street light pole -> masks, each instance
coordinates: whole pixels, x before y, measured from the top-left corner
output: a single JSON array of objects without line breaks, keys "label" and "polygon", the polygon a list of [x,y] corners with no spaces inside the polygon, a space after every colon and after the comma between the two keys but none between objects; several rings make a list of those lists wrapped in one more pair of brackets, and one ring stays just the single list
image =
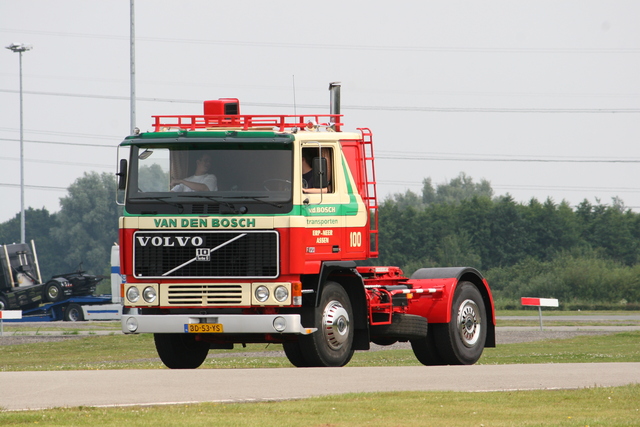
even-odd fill
[{"label": "street light pole", "polygon": [[20,239],[21,243],[25,243],[26,239],[25,224],[24,195],[24,151],[23,128],[23,100],[22,77],[22,53],[32,49],[32,46],[25,45],[23,44],[14,43],[5,47],[15,53],[19,53],[19,77],[20,91],[19,89],[20,97],[20,180],[21,202],[21,234]]}]

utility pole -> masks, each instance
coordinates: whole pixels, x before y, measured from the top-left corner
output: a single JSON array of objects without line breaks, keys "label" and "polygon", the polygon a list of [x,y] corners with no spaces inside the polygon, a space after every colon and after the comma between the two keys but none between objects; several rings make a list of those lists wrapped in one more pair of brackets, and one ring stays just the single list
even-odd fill
[{"label": "utility pole", "polygon": [[136,105],[135,82],[135,29],[134,6],[134,0],[130,0],[130,130],[133,135],[136,125]]},{"label": "utility pole", "polygon": [[22,53],[31,50],[32,46],[17,43],[13,43],[5,47],[15,53],[19,53],[19,82],[20,87],[19,91],[20,95],[20,181],[21,203],[21,231],[20,242],[25,244],[26,238],[25,226],[24,191],[24,151],[23,128],[23,95],[22,72]]}]

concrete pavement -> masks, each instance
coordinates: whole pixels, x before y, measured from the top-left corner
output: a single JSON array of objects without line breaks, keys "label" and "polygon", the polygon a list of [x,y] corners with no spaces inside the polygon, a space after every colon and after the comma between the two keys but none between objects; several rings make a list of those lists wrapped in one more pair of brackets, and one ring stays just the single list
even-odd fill
[{"label": "concrete pavement", "polygon": [[6,389],[0,401],[0,407],[5,410],[20,410],[59,407],[181,404],[200,402],[237,402],[291,399],[355,392],[410,391],[492,391],[579,388],[598,386],[617,386],[640,382],[640,363],[605,363],[583,364],[557,364],[390,367],[247,369],[145,370],[0,372],[0,384],[4,384]]}]

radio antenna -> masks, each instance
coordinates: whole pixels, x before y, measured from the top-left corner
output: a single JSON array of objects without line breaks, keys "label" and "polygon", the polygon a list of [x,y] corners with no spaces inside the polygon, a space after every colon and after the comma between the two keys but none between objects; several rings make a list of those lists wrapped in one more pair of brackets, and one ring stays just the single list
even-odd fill
[{"label": "radio antenna", "polygon": [[295,75],[292,75],[293,93],[293,99],[294,115],[297,115],[296,96],[295,77]]}]

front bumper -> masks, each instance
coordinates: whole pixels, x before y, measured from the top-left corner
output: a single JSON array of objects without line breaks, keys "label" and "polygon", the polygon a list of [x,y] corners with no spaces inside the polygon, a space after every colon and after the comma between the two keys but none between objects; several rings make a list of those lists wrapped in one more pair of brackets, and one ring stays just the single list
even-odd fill
[{"label": "front bumper", "polygon": [[192,315],[154,315],[124,314],[121,321],[122,331],[127,334],[138,333],[186,333],[187,324],[221,324],[225,334],[299,334],[306,335],[315,332],[316,328],[306,328],[302,326],[300,315],[296,314],[272,314],[264,315],[250,314]]}]

